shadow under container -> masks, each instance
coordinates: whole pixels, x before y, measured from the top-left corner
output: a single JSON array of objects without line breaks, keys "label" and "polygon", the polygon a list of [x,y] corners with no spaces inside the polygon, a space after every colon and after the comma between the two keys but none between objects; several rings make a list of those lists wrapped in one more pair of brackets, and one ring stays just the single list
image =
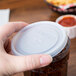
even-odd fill
[{"label": "shadow under container", "polygon": [[69,50],[70,40],[69,40],[67,35],[66,34],[65,30],[62,26],[57,23],[49,21],[41,21],[39,22],[33,23],[25,27],[13,38],[11,46],[12,50],[12,53],[17,56],[31,55],[34,54],[48,54],[52,56],[53,57],[53,61],[54,62],[50,63],[51,64],[47,66],[42,68],[36,69],[30,71],[30,75],[26,74],[26,71],[25,74],[24,72],[25,76],[67,76],[68,61],[69,57]]}]

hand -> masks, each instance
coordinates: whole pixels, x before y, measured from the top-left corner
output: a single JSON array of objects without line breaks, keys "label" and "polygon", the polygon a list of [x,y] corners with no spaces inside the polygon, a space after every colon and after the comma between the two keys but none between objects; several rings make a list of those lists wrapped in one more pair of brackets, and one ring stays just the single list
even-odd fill
[{"label": "hand", "polygon": [[15,73],[29,70],[41,67],[45,66],[51,63],[52,59],[51,56],[47,55],[36,55],[22,56],[17,56],[11,55],[8,53],[6,53],[12,51],[8,49],[7,51],[5,50],[4,45],[5,45],[7,49],[8,46],[7,45],[9,42],[5,44],[6,41],[11,34],[18,31],[23,28],[23,27],[27,25],[27,23],[23,22],[11,22],[3,26],[0,26],[0,76],[8,76]]}]

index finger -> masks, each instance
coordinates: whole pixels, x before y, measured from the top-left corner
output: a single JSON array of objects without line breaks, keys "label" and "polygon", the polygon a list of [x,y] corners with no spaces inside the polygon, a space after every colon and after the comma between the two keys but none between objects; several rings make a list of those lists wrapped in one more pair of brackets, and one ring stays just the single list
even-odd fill
[{"label": "index finger", "polygon": [[13,33],[20,30],[21,29],[27,25],[29,25],[27,23],[23,22],[9,22],[9,23],[5,25],[0,27],[0,39],[4,41],[4,43],[6,39]]}]

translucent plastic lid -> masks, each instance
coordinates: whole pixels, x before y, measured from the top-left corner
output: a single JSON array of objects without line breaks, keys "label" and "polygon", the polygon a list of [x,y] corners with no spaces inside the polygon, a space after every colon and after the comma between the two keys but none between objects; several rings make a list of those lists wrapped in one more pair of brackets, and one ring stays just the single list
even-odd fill
[{"label": "translucent plastic lid", "polygon": [[14,55],[23,55],[38,54],[49,54],[53,57],[55,56],[62,51],[65,46],[66,46],[68,37],[67,36],[63,27],[56,23],[48,21],[40,21],[42,22],[38,22],[30,24],[22,29],[17,35],[13,38],[11,48],[12,46],[12,51]]}]

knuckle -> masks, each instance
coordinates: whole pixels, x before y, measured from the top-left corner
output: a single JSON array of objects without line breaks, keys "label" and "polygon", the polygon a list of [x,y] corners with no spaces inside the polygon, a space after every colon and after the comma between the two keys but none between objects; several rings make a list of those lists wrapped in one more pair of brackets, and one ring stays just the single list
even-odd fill
[{"label": "knuckle", "polygon": [[31,56],[26,58],[26,63],[25,61],[26,65],[27,70],[29,70],[37,68],[40,64],[38,59],[34,58]]}]

